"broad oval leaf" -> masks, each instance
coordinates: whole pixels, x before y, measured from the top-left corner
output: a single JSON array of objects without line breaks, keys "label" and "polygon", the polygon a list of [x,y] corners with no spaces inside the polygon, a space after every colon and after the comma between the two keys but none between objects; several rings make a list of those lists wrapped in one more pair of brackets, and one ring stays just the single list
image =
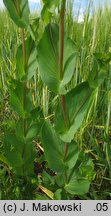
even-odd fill
[{"label": "broad oval leaf", "polygon": [[23,53],[22,45],[19,46],[17,51],[16,58],[16,66],[17,74],[20,81],[24,76],[26,72],[27,81],[29,81],[35,73],[37,69],[38,66],[37,61],[37,51],[35,46],[35,42],[33,41],[31,37],[30,37],[25,41],[26,55],[26,61],[25,72],[24,69],[24,63],[23,58],[24,60]]},{"label": "broad oval leaf", "polygon": [[62,140],[65,142],[69,142],[69,144],[74,137],[74,135],[77,131],[81,125],[88,108],[91,95],[93,90],[90,88],[88,82],[83,82],[85,83],[82,83],[73,89],[65,95],[66,110],[68,117],[69,122],[69,126],[67,127],[65,123],[61,105],[61,101],[59,104],[56,111],[55,116],[55,128],[61,139]]},{"label": "broad oval leaf", "polygon": [[[23,81],[13,80],[14,87],[12,86],[11,85],[10,96],[10,102],[15,111],[17,112],[20,118],[23,118],[29,115],[30,117],[30,112],[33,108],[32,96],[29,89],[27,87]],[[24,97],[25,95],[25,99],[24,101]],[[25,85],[25,89],[24,87]]]},{"label": "broad oval leaf", "polygon": [[25,171],[25,175],[28,176],[34,175],[34,161],[36,152],[35,151],[33,144],[30,142],[26,142],[28,143],[18,140],[17,137],[13,134],[6,134],[4,140],[4,145],[6,157],[10,165],[13,169],[16,174],[17,175],[19,176],[24,175],[24,169]]},{"label": "broad oval leaf", "polygon": [[46,121],[43,126],[42,131],[42,135],[41,139],[44,149],[45,156],[47,161],[48,161],[49,168],[56,172],[63,172],[65,168],[65,164],[63,160],[63,151],[64,143],[60,140],[56,134],[56,133],[49,122],[47,121]]},{"label": "broad oval leaf", "polygon": [[74,72],[74,71],[76,64],[77,52],[78,54],[77,49],[75,45],[71,40],[71,39],[66,37],[66,35],[65,34],[64,43],[64,49],[63,68],[63,75],[62,79],[60,79],[59,70],[59,29],[57,25],[53,24],[50,24],[46,27],[41,40],[40,41],[38,45],[38,60],[39,72],[44,83],[53,91],[60,94],[64,94],[66,93],[65,86],[71,79]]},{"label": "broad oval leaf", "polygon": [[91,183],[87,180],[83,178],[78,178],[80,179],[76,179],[72,181],[68,184],[65,185],[65,190],[69,193],[73,195],[82,195],[88,192],[90,184]]},{"label": "broad oval leaf", "polygon": [[69,173],[69,176],[68,183],[64,185],[66,186],[64,187],[67,192],[73,195],[82,195],[88,192],[90,185],[91,181],[93,180],[95,176],[94,167],[92,160],[87,158],[85,154],[81,152],[80,156],[76,165]]},{"label": "broad oval leaf", "polygon": [[17,26],[22,28],[26,28],[29,24],[29,16],[30,12],[28,2],[28,0],[3,0],[4,3],[10,15],[10,16]]}]

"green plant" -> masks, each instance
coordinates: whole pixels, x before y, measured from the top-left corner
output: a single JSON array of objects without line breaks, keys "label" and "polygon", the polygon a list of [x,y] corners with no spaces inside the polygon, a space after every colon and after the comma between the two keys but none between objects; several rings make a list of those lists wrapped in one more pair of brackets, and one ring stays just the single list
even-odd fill
[{"label": "green plant", "polygon": [[16,122],[15,129],[9,133],[5,133],[4,142],[4,149],[7,160],[10,167],[12,167],[13,173],[16,179],[15,182],[18,182],[18,185],[22,183],[24,186],[22,191],[24,196],[22,197],[26,198],[29,190],[32,195],[31,186],[31,180],[35,177],[34,170],[34,160],[36,156],[36,152],[34,146],[32,142],[39,132],[40,128],[38,113],[38,109],[34,106],[31,93],[29,86],[29,82],[35,72],[37,68],[37,53],[35,43],[29,35],[26,39],[25,33],[25,29],[27,30],[29,26],[29,16],[30,14],[28,2],[27,0],[15,1],[11,0],[7,2],[4,0],[4,3],[8,10],[11,17],[15,23],[20,29],[21,33],[21,43],[17,49],[16,58],[16,76],[15,74],[16,79],[12,78],[9,85],[10,91],[10,103],[16,113]]},{"label": "green plant", "polygon": [[[110,74],[109,63],[111,59],[109,51],[110,45],[110,29],[111,31],[110,11],[109,7],[100,8],[90,16],[91,0],[82,23],[78,23],[79,10],[75,21],[73,14],[73,2],[67,2],[67,7],[65,7],[65,0],[43,1],[43,8],[39,18],[34,18],[33,22],[29,20],[29,8],[27,0],[3,0],[14,23],[10,19],[5,11],[1,12],[1,16],[7,18],[4,24],[4,33],[0,35],[1,46],[0,61],[0,93],[2,100],[0,107],[0,118],[1,122],[0,131],[0,163],[0,174],[1,178],[0,185],[1,192],[0,195],[1,199],[72,199],[78,197],[81,199],[99,199],[110,196],[110,188],[109,190],[111,169],[110,158],[110,111],[111,107],[110,98]],[[36,176],[34,172],[34,167],[35,163],[37,167],[36,175],[39,171],[40,164],[40,175]],[[44,117],[39,106],[39,104],[43,108]],[[95,163],[96,177],[95,179],[94,165]],[[40,145],[38,144],[39,136],[41,140]],[[39,73],[35,73],[38,69]],[[4,135],[4,143],[2,138]],[[9,91],[9,98],[7,89]]]},{"label": "green plant", "polygon": [[[49,167],[57,174],[54,178],[57,190],[55,193],[55,198],[61,199],[65,196],[66,200],[67,199],[72,196],[77,195],[82,195],[88,192],[91,181],[94,179],[94,168],[92,160],[87,158],[84,153],[80,151],[77,143],[73,139],[75,134],[80,126],[87,111],[93,90],[90,86],[88,82],[86,81],[78,85],[73,89],[67,92],[66,87],[70,81],[73,75],[75,68],[76,63],[78,56],[78,51],[76,46],[72,40],[64,33],[64,27],[65,7],[66,1],[62,0],[60,3],[55,0],[56,4],[49,1],[48,6],[46,3],[47,10],[50,11],[52,7],[60,6],[60,22],[59,27],[53,23],[48,24],[45,29],[42,37],[38,45],[38,58],[39,72],[43,81],[49,88],[51,90],[59,95],[58,103],[57,108],[55,112],[54,126],[49,121],[45,121],[42,128],[41,143],[43,144],[45,156]],[[59,195],[56,197],[57,193]]]}]

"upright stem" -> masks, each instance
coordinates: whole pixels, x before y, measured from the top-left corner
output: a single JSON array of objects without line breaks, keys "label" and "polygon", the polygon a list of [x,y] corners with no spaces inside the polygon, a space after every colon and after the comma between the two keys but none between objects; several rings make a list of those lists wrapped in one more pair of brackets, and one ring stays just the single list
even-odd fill
[{"label": "upright stem", "polygon": [[[24,29],[21,30],[22,41],[22,45],[23,55],[24,69],[24,70],[26,74],[26,51],[25,42],[25,38]],[[26,103],[26,81],[24,81],[24,102],[23,100],[24,109],[25,111]],[[26,135],[26,121],[24,118],[23,122],[24,134],[24,138]]]},{"label": "upright stem", "polygon": [[[26,72],[26,53],[25,40],[25,36],[24,29],[21,30],[22,44],[23,56],[24,68],[25,74]],[[26,86],[27,84],[25,79],[24,84],[24,100],[23,98],[24,102],[23,100],[24,111],[26,107]],[[24,117],[23,122],[23,126],[24,134],[24,138],[26,135],[26,120]],[[23,154],[24,156],[25,146],[24,144],[23,150]]]},{"label": "upright stem", "polygon": [[[62,0],[61,6],[60,17],[59,35],[59,72],[60,80],[62,80],[63,76],[63,61],[64,45],[64,26],[65,10],[66,0]],[[65,124],[67,128],[69,127],[69,123],[66,107],[65,97],[63,94],[61,97],[61,105],[64,118]],[[64,143],[64,156],[63,160],[65,161],[68,149],[68,144],[66,143]],[[65,180],[67,183],[67,174],[65,170]]]}]

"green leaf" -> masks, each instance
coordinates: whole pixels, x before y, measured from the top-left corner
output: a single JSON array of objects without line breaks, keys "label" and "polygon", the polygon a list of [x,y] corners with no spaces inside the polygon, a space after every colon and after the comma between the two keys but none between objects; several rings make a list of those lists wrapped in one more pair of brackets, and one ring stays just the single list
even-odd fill
[{"label": "green leaf", "polygon": [[30,142],[25,142],[18,140],[16,136],[13,134],[6,134],[4,140],[4,145],[6,157],[10,165],[13,169],[16,174],[17,175],[19,176],[24,175],[24,170],[25,172],[25,176],[30,176],[34,175],[34,161],[36,152],[35,151],[33,144]]},{"label": "green leaf", "polygon": [[82,195],[88,192],[90,184],[91,183],[87,180],[82,178],[77,178],[79,179],[73,179],[73,181],[72,181],[68,184],[65,185],[65,190],[69,193],[73,195]]},{"label": "green leaf", "polygon": [[11,106],[13,106],[13,109],[18,113],[19,117],[20,117],[24,118],[25,114],[24,110],[23,105],[20,100],[18,96],[16,94],[14,90],[11,90],[11,94],[10,99]]},{"label": "green leaf", "polygon": [[23,105],[24,95],[24,82],[23,81],[13,80],[14,87],[13,88],[13,89],[15,93],[19,99],[22,105]]},{"label": "green leaf", "polygon": [[26,28],[29,24],[29,16],[30,12],[29,9],[28,0],[3,0],[4,3],[10,15],[10,16],[17,26],[22,28]]},{"label": "green leaf", "polygon": [[54,200],[61,200],[61,197],[62,189],[60,189],[56,190],[56,192],[54,194]]},{"label": "green leaf", "polygon": [[20,80],[24,77],[25,73],[24,68],[24,63],[23,52],[22,45],[20,45],[17,50],[16,57],[16,68],[18,79]]},{"label": "green leaf", "polygon": [[28,58],[26,71],[27,77],[27,81],[29,81],[36,73],[38,67],[37,60],[37,51],[34,44],[33,45],[31,48],[31,50],[30,54]]},{"label": "green leaf", "polygon": [[[61,92],[63,87],[64,86],[68,83],[69,83],[74,73],[74,71],[76,63],[77,54],[76,52],[69,56],[69,58],[67,58],[69,52],[70,55],[70,47],[73,47],[73,44],[71,44],[72,42],[68,39],[67,41],[70,46],[66,47],[65,51],[66,51],[67,55],[65,56],[64,54],[64,62],[66,62],[64,65],[64,73],[63,78],[60,85]],[[63,53],[65,54],[65,52]],[[67,43],[66,44],[67,46]]]},{"label": "green leaf", "polygon": [[[67,126],[64,120],[61,104],[61,101],[59,104],[56,111],[55,116],[55,128],[61,139],[62,140],[65,142],[69,142],[69,144],[74,137],[74,135],[77,131],[81,125],[88,108],[90,99],[92,92],[92,90],[87,82],[83,82],[85,83],[82,83],[73,89],[65,95],[66,111],[68,116],[69,126]],[[61,125],[60,123],[61,121]]]},{"label": "green leaf", "polygon": [[[11,86],[10,95],[10,102],[13,108],[18,114],[20,118],[24,118],[29,115],[30,115],[30,112],[33,108],[32,96],[29,89],[27,87],[23,81],[20,81],[14,80],[14,85],[16,86],[12,87]],[[25,101],[25,105],[24,102],[24,100]],[[24,99],[25,96],[25,100]]]},{"label": "green leaf", "polygon": [[63,68],[63,77],[64,78],[60,79],[59,70],[59,29],[57,25],[53,24],[49,24],[45,29],[44,33],[41,40],[40,41],[38,47],[38,56],[39,72],[43,81],[51,90],[57,93],[64,94],[66,93],[65,86],[71,79],[76,65],[77,51],[75,44],[70,39],[65,36],[64,43],[64,49]]},{"label": "green leaf", "polygon": [[103,82],[107,74],[108,68],[109,66],[105,63],[103,62],[105,61],[102,62],[94,56],[94,59],[93,66],[88,78],[89,85],[93,88],[96,88],[100,86]]},{"label": "green leaf", "polygon": [[13,82],[10,89],[10,101],[11,105],[16,112],[18,113],[19,117],[20,117],[24,118],[25,114],[24,107],[23,102],[24,104],[24,83],[22,82],[20,82],[16,80],[12,80]]},{"label": "green leaf", "polygon": [[48,121],[44,123],[42,130],[42,137],[41,139],[44,149],[45,156],[47,161],[48,161],[49,168],[56,172],[63,172],[64,168],[65,170],[65,165],[63,161],[63,148],[64,146],[62,142],[58,137],[55,132],[50,123]]},{"label": "green leaf", "polygon": [[42,126],[42,122],[37,122],[39,123],[33,123],[28,130],[26,135],[26,139],[31,141],[35,138],[37,137],[40,132]]},{"label": "green leaf", "polygon": [[23,174],[22,173],[22,168],[24,161],[23,163],[22,153],[22,149],[23,143],[17,140],[16,136],[15,135],[7,134],[6,136],[5,134],[4,143],[6,145],[4,145],[6,157],[11,167],[12,166],[14,169],[18,174],[19,175]]},{"label": "green leaf", "polygon": [[68,176],[69,176],[68,183],[64,185],[66,186],[64,187],[67,192],[73,195],[82,195],[88,192],[90,185],[91,181],[93,180],[95,176],[94,167],[92,160],[87,158],[87,156],[83,153],[81,151],[81,153],[77,162],[75,166],[71,171],[70,169]]},{"label": "green leaf", "polygon": [[26,72],[27,80],[28,81],[29,81],[35,73],[37,69],[38,65],[37,64],[37,51],[35,46],[35,42],[33,41],[31,37],[30,37],[25,41],[26,55],[26,65],[25,70],[24,72],[23,52],[22,45],[19,46],[17,51],[16,58],[16,66],[18,78],[21,80],[24,76]]}]

